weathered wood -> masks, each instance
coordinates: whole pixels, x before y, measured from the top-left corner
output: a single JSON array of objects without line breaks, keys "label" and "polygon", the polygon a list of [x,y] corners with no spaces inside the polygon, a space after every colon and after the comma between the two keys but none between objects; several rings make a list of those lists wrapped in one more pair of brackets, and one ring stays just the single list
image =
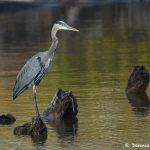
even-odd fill
[{"label": "weathered wood", "polygon": [[150,77],[150,75],[147,69],[143,66],[135,66],[129,78],[128,83],[126,88],[126,92],[133,93],[140,93],[145,92],[149,83]]},{"label": "weathered wood", "polygon": [[39,139],[43,140],[45,139],[46,141],[47,137],[47,128],[45,124],[44,123],[41,118],[37,117],[38,118],[34,117],[32,120],[32,122],[29,122],[24,124],[20,126],[17,126],[14,130],[14,134],[17,135],[27,135],[31,136],[34,141],[36,140],[37,141],[41,140]]},{"label": "weathered wood", "polygon": [[50,103],[47,108],[44,112],[44,114],[43,112],[45,118],[49,120],[58,119],[62,118],[61,119],[70,117],[72,118],[76,116],[78,112],[77,108],[78,106],[77,101],[75,97],[71,91],[67,92],[69,91],[63,91],[62,89],[58,89],[58,90],[55,95],[53,99]]},{"label": "weathered wood", "polygon": [[4,124],[8,125],[12,124],[16,121],[15,117],[10,114],[6,114],[8,115],[1,115],[0,118],[0,124]]},{"label": "weathered wood", "polygon": [[31,130],[29,130],[31,126],[31,122],[27,122],[29,123],[26,123],[20,126],[17,126],[14,130],[14,134],[17,135],[30,135],[29,132]]}]

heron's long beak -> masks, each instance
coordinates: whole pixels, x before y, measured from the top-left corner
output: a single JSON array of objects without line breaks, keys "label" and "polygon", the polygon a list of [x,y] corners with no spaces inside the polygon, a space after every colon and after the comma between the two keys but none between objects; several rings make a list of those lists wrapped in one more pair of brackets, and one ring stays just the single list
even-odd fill
[{"label": "heron's long beak", "polygon": [[79,32],[79,30],[72,27],[68,25],[67,24],[67,28],[66,26],[67,30],[76,31],[74,32]]}]

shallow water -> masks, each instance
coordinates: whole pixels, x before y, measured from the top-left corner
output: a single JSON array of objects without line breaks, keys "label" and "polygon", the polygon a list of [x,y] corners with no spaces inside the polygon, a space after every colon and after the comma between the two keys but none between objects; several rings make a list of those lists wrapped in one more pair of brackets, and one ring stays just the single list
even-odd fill
[{"label": "shallow water", "polygon": [[[46,149],[59,150],[75,150],[79,149],[86,150],[95,150],[99,149],[110,150],[108,149],[117,150],[125,149],[125,143],[149,144],[150,134],[150,128],[149,99],[145,102],[146,104],[129,101],[125,94],[125,89],[127,81],[133,67],[137,65],[144,65],[149,69],[150,59],[150,3],[112,3],[101,5],[63,5],[55,7],[43,7],[35,9],[25,9],[21,11],[0,12],[0,113],[10,113],[17,117],[17,122],[9,126],[4,125],[0,125],[0,149],[18,149],[20,150],[33,149],[48,150]],[[24,136],[20,137],[13,135],[13,130],[16,126],[24,123],[30,121],[34,114],[34,107],[32,101],[32,89],[28,90],[18,97],[14,103],[12,100],[12,90],[17,73],[26,61],[35,53],[48,49],[50,45],[50,35],[52,24],[57,20],[64,20],[74,27],[78,28],[81,32],[75,33],[64,31],[58,33],[59,43],[56,53],[49,72],[41,83],[38,89],[38,104],[41,114],[52,98],[56,91],[60,87],[65,90],[71,90],[77,98],[79,107],[79,112],[77,116],[78,121],[70,123],[61,122],[57,122],[53,124],[46,124],[48,128],[48,136],[46,140],[41,142],[33,141],[30,137]],[[147,93],[149,97],[150,88],[148,88]]]}]

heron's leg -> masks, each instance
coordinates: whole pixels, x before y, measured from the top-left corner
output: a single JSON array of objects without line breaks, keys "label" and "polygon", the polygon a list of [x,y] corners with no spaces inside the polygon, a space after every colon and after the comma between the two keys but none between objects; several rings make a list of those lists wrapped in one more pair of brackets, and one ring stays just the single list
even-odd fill
[{"label": "heron's leg", "polygon": [[36,87],[37,86],[33,85],[33,100],[35,108],[36,116],[36,117],[40,117],[40,116],[37,104],[36,95]]}]

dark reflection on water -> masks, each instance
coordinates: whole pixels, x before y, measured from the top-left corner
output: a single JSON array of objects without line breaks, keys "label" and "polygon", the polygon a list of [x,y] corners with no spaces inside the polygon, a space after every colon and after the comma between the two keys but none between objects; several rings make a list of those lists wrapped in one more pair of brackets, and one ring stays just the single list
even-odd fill
[{"label": "dark reflection on water", "polygon": [[147,94],[148,93],[141,93],[137,94],[133,93],[127,93],[127,96],[130,103],[133,108],[133,111],[137,112],[141,112],[143,114],[147,114],[147,116],[149,112],[150,102],[149,98]]},{"label": "dark reflection on water", "polygon": [[[40,149],[55,149],[59,150],[82,149],[105,149],[110,149],[114,150],[119,149],[124,149],[124,143],[149,143],[150,131],[149,122],[150,124],[150,117],[149,110],[144,110],[145,116],[135,114],[131,109],[130,103],[133,107],[140,108],[144,108],[149,109],[149,98],[146,96],[129,96],[130,105],[124,93],[125,88],[129,74],[133,66],[140,65],[145,65],[149,70],[150,58],[150,27],[150,3],[109,3],[111,4],[99,5],[63,5],[52,9],[48,7],[37,9],[25,10],[13,13],[0,13],[0,108],[1,112],[6,113],[10,112],[17,117],[17,122],[13,125],[9,127],[4,126],[0,126],[1,135],[0,136],[0,148],[19,149],[35,149],[35,145]],[[32,94],[31,89],[27,91],[18,98],[13,104],[12,100],[12,89],[17,74],[23,64],[35,53],[48,49],[50,45],[50,32],[52,25],[56,20],[64,20],[81,31],[77,34],[63,31],[58,33],[59,43],[55,58],[52,63],[51,70],[41,83],[38,89],[38,106],[42,113],[57,89],[61,88],[65,90],[73,91],[78,100],[79,110],[78,117],[78,121],[69,123],[63,122],[56,122],[48,124],[48,136],[46,142],[42,145],[37,144],[33,145],[33,141],[27,137],[22,137],[18,138],[12,135],[12,131],[14,127],[30,120],[34,114],[32,99]],[[148,96],[150,89],[148,88]]]},{"label": "dark reflection on water", "polygon": [[48,121],[48,123],[52,128],[53,126],[53,130],[55,130],[58,135],[58,138],[63,139],[68,138],[68,136],[73,137],[77,136],[78,124],[78,119],[76,118],[66,118],[68,119],[60,120]]}]

